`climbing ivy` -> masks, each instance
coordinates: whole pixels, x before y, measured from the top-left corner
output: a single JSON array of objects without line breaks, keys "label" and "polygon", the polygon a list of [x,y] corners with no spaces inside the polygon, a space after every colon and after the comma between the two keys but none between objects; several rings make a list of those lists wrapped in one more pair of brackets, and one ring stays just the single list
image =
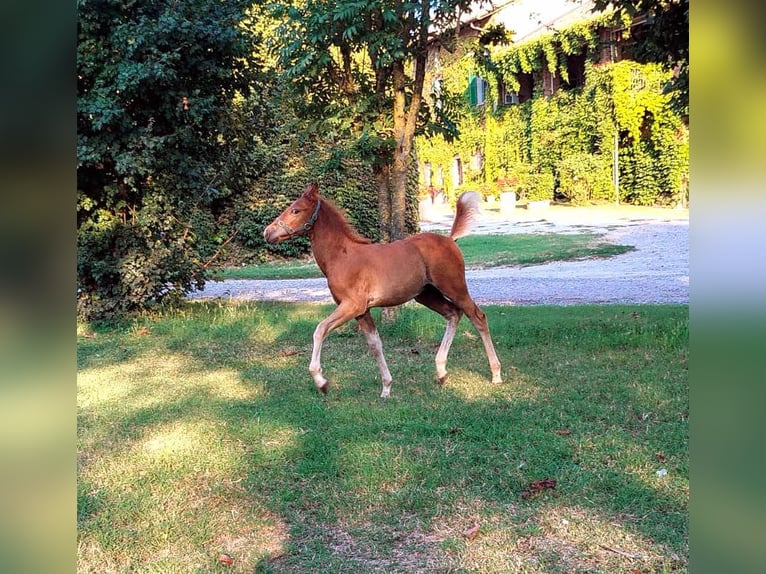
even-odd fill
[{"label": "climbing ivy", "polygon": [[494,68],[501,74],[511,89],[518,90],[520,86],[515,74],[538,72],[546,70],[552,74],[556,73],[565,81],[569,81],[566,63],[566,55],[580,54],[585,51],[594,56],[599,44],[598,27],[613,26],[620,23],[627,24],[626,17],[608,11],[588,20],[578,22],[562,30],[541,35],[531,40],[521,43],[495,47],[491,55],[491,63],[484,64],[488,70]]},{"label": "climbing ivy", "polygon": [[[444,177],[444,190],[451,199],[456,194],[449,176],[454,157],[459,157],[463,166],[463,187],[471,187],[491,196],[510,188],[514,188],[521,200],[549,193],[549,198],[576,203],[615,199],[612,177],[612,159],[616,137],[619,153],[619,201],[643,205],[684,203],[688,197],[688,129],[663,92],[670,75],[657,64],[641,64],[627,60],[597,65],[598,27],[624,23],[621,16],[609,13],[525,43],[487,48],[478,41],[467,42],[442,65],[442,90],[452,94],[464,92],[470,74],[478,74],[488,80],[487,101],[482,107],[470,106],[467,94],[463,97],[458,124],[460,137],[451,143],[439,138],[420,137],[417,143],[420,160],[430,162],[433,173],[441,166]],[[537,91],[531,100],[511,106],[497,105],[500,81],[509,89],[519,89],[517,74],[550,72],[567,81],[567,55],[586,55],[584,86],[571,89],[560,89],[546,99]],[[484,161],[478,171],[471,159],[478,149]],[[547,177],[534,174],[553,174],[554,185],[548,193]]]}]

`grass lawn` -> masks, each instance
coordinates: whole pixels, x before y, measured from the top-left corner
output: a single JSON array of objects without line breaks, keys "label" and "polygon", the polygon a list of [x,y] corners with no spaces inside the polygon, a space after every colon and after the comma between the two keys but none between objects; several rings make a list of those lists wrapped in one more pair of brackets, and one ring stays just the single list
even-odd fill
[{"label": "grass lawn", "polygon": [[[550,234],[473,235],[463,238],[458,241],[468,268],[529,265],[557,261],[580,259],[591,257],[608,257],[632,250],[633,246],[612,244],[603,240],[602,236],[590,233],[574,234]],[[213,277],[221,279],[291,279],[321,277],[321,273],[312,259],[304,259],[262,263],[263,264],[223,268],[214,272]]]},{"label": "grass lawn", "polygon": [[[485,307],[503,368],[504,384],[490,385],[488,365],[478,335],[466,319],[461,322],[449,360],[450,381],[444,388],[436,385],[433,358],[444,329],[441,317],[415,305],[404,305],[394,323],[379,325],[394,383],[391,399],[381,400],[378,371],[356,326],[347,325],[327,338],[322,359],[331,392],[319,395],[307,370],[314,326],[332,309],[332,305],[206,302],[112,326],[78,325],[78,573],[143,572],[402,573],[425,572],[686,572],[688,565],[688,306]],[[221,565],[219,555],[228,555],[234,563]]]}]

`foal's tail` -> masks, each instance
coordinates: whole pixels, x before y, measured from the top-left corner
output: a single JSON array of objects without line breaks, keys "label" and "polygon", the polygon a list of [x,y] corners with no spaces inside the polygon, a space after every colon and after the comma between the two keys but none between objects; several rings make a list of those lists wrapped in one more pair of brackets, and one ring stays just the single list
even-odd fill
[{"label": "foal's tail", "polygon": [[469,191],[462,194],[458,199],[456,209],[456,214],[450,234],[450,238],[456,240],[468,234],[474,222],[475,217],[479,211],[479,194],[473,191]]}]

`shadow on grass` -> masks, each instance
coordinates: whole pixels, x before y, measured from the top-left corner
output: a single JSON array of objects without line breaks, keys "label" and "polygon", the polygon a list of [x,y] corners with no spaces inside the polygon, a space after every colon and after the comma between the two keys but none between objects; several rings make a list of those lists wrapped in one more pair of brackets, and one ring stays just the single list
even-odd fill
[{"label": "shadow on grass", "polygon": [[[185,360],[168,366],[168,389],[160,393],[148,383],[135,383],[127,394],[112,400],[139,405],[146,396],[157,399],[107,420],[98,408],[80,408],[79,425],[91,448],[129,449],[160,425],[206,418],[218,421],[225,439],[239,445],[241,484],[247,496],[275,514],[288,526],[289,537],[280,552],[263,555],[251,566],[260,572],[360,571],[413,572],[452,564],[469,551],[461,532],[476,522],[489,525],[488,539],[505,529],[506,543],[533,537],[548,514],[562,508],[584,508],[670,553],[686,556],[688,494],[681,479],[677,488],[667,488],[654,480],[658,452],[674,475],[686,478],[686,396],[684,366],[671,363],[684,343],[684,307],[655,315],[652,308],[527,309],[495,307],[486,309],[504,371],[504,385],[490,385],[486,356],[471,324],[463,319],[450,358],[451,383],[442,388],[435,384],[433,357],[444,327],[437,315],[405,307],[394,325],[379,325],[394,382],[391,400],[379,400],[379,374],[362,336],[352,325],[327,338],[322,364],[332,385],[328,397],[317,394],[307,370],[314,326],[333,306],[265,304],[223,308],[207,303],[181,314],[157,320],[150,336],[116,336],[111,354],[103,341],[84,341],[79,369],[146,356],[183,356]],[[242,397],[222,397],[215,385],[173,384],[217,370],[234,371],[249,394]],[[77,521],[87,528],[87,521],[120,499],[120,492],[102,492],[93,497],[84,488]],[[555,571],[578,571],[561,552],[551,547],[539,560]],[[524,497],[532,482],[549,477],[557,481],[555,490]],[[274,441],[284,429],[286,439]]]}]

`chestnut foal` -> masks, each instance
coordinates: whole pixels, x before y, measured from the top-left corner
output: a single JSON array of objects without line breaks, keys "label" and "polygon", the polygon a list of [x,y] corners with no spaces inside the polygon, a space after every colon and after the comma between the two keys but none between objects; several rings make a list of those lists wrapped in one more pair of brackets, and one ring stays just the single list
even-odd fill
[{"label": "chestnut foal", "polygon": [[316,327],[313,338],[313,350],[309,370],[318,389],[327,394],[328,383],[322,373],[320,358],[323,341],[330,331],[355,318],[364,334],[380,370],[383,386],[380,397],[385,398],[390,394],[392,379],[383,354],[381,340],[370,312],[373,307],[395,306],[413,299],[445,317],[448,324],[436,357],[436,370],[439,383],[444,385],[448,376],[446,366],[448,353],[462,315],[466,315],[480,334],[489,361],[493,383],[501,383],[501,367],[492,342],[485,314],[473,301],[467,290],[464,260],[455,240],[467,234],[474,215],[478,209],[478,193],[466,192],[458,199],[456,214],[449,237],[433,233],[421,233],[387,244],[373,244],[350,225],[339,208],[318,193],[317,183],[309,184],[303,194],[265,228],[263,236],[268,243],[273,244],[304,234],[308,235],[315,260],[326,278],[337,308]]}]

